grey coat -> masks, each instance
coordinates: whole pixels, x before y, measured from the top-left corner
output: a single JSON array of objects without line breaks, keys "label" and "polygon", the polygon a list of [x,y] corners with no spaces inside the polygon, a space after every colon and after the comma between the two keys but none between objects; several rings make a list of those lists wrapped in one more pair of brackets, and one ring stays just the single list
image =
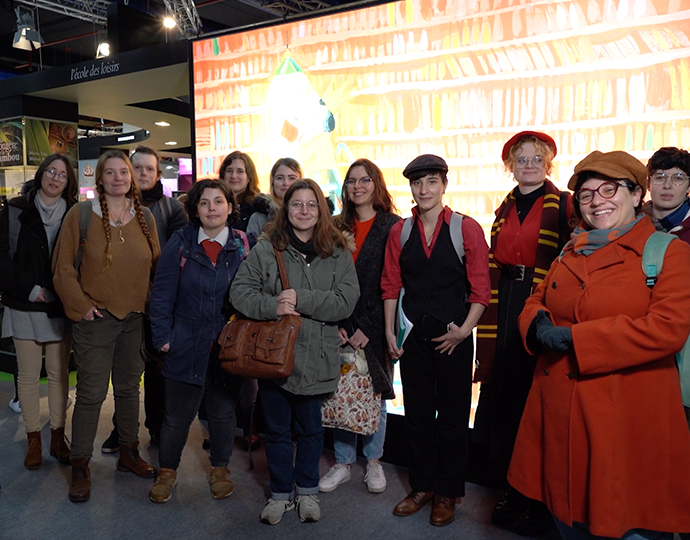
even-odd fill
[{"label": "grey coat", "polygon": [[[349,252],[337,248],[332,256],[323,259],[317,256],[309,265],[296,249],[289,245],[283,254],[291,288],[295,290],[297,295],[296,309],[302,316],[302,324],[295,348],[295,365],[291,377],[273,381],[287,391],[299,395],[317,395],[336,391],[340,375],[338,322],[350,316],[359,298],[359,286],[353,261]],[[230,289],[230,299],[234,308],[247,317],[259,320],[276,320],[278,303],[276,298],[282,290],[273,245],[266,239],[260,239],[238,271]]]}]

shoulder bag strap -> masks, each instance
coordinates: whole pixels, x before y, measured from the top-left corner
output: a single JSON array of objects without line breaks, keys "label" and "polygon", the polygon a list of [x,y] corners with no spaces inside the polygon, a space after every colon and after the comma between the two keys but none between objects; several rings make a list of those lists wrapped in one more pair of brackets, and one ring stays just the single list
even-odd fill
[{"label": "shoulder bag strap", "polygon": [[282,252],[274,248],[275,253],[278,265],[279,272],[281,280],[281,284],[284,291],[290,288],[286,269],[283,257]]}]

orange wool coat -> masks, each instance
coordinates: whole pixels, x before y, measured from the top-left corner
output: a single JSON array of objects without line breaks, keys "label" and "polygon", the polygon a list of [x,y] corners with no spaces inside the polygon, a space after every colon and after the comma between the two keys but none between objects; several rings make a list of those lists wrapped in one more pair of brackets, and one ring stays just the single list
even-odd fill
[{"label": "orange wool coat", "polygon": [[589,525],[592,534],[620,538],[627,530],[635,528],[672,532],[690,531],[690,434],[684,415],[674,354],[683,346],[690,330],[690,245],[674,240],[667,249],[663,269],[653,290],[647,288],[640,261],[645,243],[655,228],[646,216],[631,231],[587,257],[569,252],[553,264],[547,276],[527,301],[518,322],[524,340],[539,308],[547,311],[556,326],[572,327],[573,348],[568,353],[550,352],[539,356],[534,379],[521,423],[508,476],[509,483],[526,496],[543,501],[559,520],[569,525],[574,521]]}]

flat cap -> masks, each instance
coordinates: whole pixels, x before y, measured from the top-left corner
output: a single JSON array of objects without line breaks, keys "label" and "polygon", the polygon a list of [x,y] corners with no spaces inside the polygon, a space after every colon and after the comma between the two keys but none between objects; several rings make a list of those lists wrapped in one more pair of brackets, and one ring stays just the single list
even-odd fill
[{"label": "flat cap", "polygon": [[580,174],[587,171],[596,172],[611,178],[618,179],[626,179],[646,190],[648,173],[647,168],[636,158],[624,151],[615,151],[604,153],[598,151],[594,151],[587,156],[575,166],[574,173],[571,177],[568,183],[568,188],[573,191],[576,187]]},{"label": "flat cap", "polygon": [[557,147],[554,139],[545,133],[532,131],[523,131],[516,134],[507,141],[504,146],[502,152],[502,158],[504,162],[507,160],[511,149],[520,139],[532,136],[549,145],[553,148],[554,156],[555,157],[557,153]]},{"label": "flat cap", "polygon": [[444,159],[438,156],[430,154],[423,154],[414,159],[407,165],[402,174],[407,178],[410,179],[410,175],[416,172],[424,170],[440,170],[438,171],[448,172],[448,166]]}]

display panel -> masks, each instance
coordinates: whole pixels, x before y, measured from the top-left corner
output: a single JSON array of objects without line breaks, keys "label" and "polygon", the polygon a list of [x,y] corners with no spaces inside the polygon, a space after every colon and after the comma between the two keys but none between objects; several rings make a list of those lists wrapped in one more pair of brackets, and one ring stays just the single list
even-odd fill
[{"label": "display panel", "polygon": [[592,150],[626,150],[644,161],[660,146],[690,147],[690,0],[606,0],[526,1],[510,0],[405,0],[193,42],[193,65],[196,165],[198,178],[216,174],[224,156],[238,148],[253,157],[266,192],[270,168],[277,157],[295,157],[328,194],[339,194],[346,169],[355,158],[367,157],[380,165],[400,213],[408,216],[412,204],[408,183],[400,173],[409,161],[423,152],[445,156],[450,168],[445,202],[455,210],[471,215],[488,231],[497,207],[514,184],[499,159],[504,142],[519,130],[547,131],[559,145],[552,178],[563,190],[575,164]]}]

